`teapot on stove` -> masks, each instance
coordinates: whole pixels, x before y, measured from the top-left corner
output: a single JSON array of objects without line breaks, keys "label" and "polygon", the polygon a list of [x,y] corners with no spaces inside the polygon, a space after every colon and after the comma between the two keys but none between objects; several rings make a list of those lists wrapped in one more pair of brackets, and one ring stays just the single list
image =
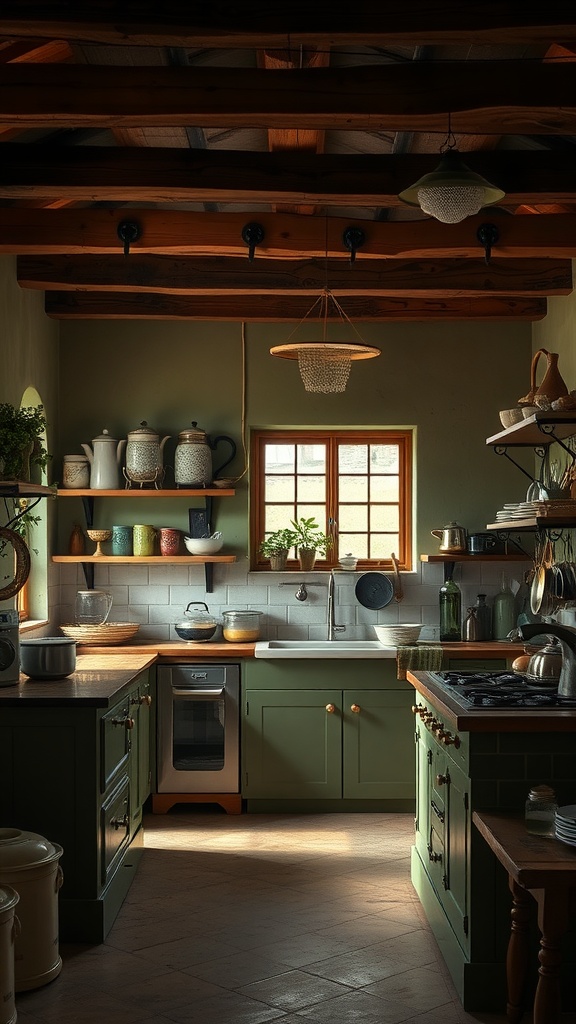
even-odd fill
[{"label": "teapot on stove", "polygon": [[[198,426],[196,421],[192,421],[191,428],[186,429],[179,433],[174,466],[175,482],[177,487],[208,487],[223,469],[230,464],[236,454],[236,445],[232,438],[225,435],[219,435],[211,440],[206,432]],[[211,452],[216,449],[220,442],[226,442],[230,447],[230,455],[217,469],[213,470]]]},{"label": "teapot on stove", "polygon": [[440,540],[439,552],[447,553],[462,553],[467,551],[467,536],[466,529],[459,525],[456,521],[452,521],[445,526],[442,530],[432,530],[430,534]]}]

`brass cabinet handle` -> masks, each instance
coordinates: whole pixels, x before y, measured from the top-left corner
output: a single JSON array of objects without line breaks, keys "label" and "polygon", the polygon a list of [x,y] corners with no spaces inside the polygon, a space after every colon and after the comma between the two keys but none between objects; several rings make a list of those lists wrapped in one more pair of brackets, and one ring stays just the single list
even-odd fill
[{"label": "brass cabinet handle", "polygon": [[448,784],[449,779],[448,775],[439,774],[437,775],[436,776],[436,783],[439,787],[440,786]]},{"label": "brass cabinet handle", "polygon": [[128,731],[133,729],[135,724],[134,719],[130,717],[119,719],[112,719],[111,721],[113,725],[119,725],[124,727]]},{"label": "brass cabinet handle", "polygon": [[141,695],[139,703],[142,705],[146,705],[146,706],[150,707],[152,703],[152,698],[150,694],[147,694],[142,696]]},{"label": "brass cabinet handle", "polygon": [[350,710],[355,713],[360,713],[361,709],[361,708],[358,704],[354,703],[351,706]]},{"label": "brass cabinet handle", "polygon": [[334,713],[335,711],[335,706],[333,703],[330,703],[326,704],[325,709],[328,713]]},{"label": "brass cabinet handle", "polygon": [[110,824],[116,831],[120,828],[127,828],[129,823],[128,813],[121,818],[115,818],[111,819]]}]

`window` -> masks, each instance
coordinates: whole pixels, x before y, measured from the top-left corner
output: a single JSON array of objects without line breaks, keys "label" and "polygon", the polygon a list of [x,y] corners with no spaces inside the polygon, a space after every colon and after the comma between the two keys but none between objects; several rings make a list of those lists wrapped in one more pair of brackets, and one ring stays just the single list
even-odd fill
[{"label": "window", "polygon": [[[325,559],[315,562],[318,567],[336,566],[340,557],[349,551],[358,557],[360,569],[391,564],[391,553],[396,555],[402,569],[411,569],[412,524],[411,519],[412,491],[412,432],[407,430],[341,431],[314,430],[310,431],[254,431],[252,435],[251,472],[252,529],[251,534],[252,568],[265,567],[268,563],[259,552],[260,542],[272,531],[289,527],[290,520],[314,517],[322,531],[333,536],[334,543]],[[294,568],[296,551],[290,553]]]}]

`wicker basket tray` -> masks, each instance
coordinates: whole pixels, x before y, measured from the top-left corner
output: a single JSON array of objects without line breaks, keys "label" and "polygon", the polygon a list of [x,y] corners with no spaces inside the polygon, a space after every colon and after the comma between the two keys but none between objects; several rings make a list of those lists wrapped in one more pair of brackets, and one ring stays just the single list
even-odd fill
[{"label": "wicker basket tray", "polygon": [[62,633],[81,644],[100,645],[111,645],[123,643],[135,635],[139,628],[139,623],[130,623],[113,622],[96,625],[82,624],[83,625],[65,624],[60,626]]}]

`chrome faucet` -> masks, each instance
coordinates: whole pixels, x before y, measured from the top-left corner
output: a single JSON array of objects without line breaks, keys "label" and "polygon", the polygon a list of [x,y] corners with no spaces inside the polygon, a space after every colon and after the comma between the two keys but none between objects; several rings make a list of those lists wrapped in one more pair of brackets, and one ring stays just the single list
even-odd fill
[{"label": "chrome faucet", "polygon": [[518,627],[518,631],[521,637],[527,640],[537,635],[548,635],[558,637],[562,651],[562,663],[558,688],[558,695],[569,697],[576,697],[576,628],[553,623],[534,623],[532,624],[524,624]]},{"label": "chrome faucet", "polygon": [[328,582],[328,599],[327,603],[328,619],[328,627],[327,638],[330,642],[335,640],[335,633],[345,631],[346,625],[339,625],[335,624],[334,600],[335,592],[335,586],[334,571],[331,569]]}]

